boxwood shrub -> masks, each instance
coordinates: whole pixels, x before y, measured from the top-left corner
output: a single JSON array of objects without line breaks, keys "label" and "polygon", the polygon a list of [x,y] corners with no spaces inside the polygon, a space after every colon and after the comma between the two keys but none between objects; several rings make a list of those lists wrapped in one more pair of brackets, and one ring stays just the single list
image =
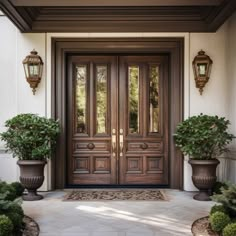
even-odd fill
[{"label": "boxwood shrub", "polygon": [[6,235],[9,236],[13,234],[9,233],[11,234],[5,234],[5,232],[9,232],[6,230],[9,219],[12,225],[11,229],[12,230],[14,235],[19,235],[20,231],[22,230],[24,213],[22,208],[20,204],[21,204],[21,200],[19,199],[15,199],[22,195],[24,189],[20,183],[16,182],[12,183],[13,184],[8,184],[5,182],[0,182],[0,216],[4,216],[3,219],[3,226],[0,226],[0,232],[1,232],[2,229],[2,234],[0,233],[0,236]]},{"label": "boxwood shrub", "polygon": [[236,223],[231,223],[233,224],[228,224],[223,230],[223,236],[236,236]]},{"label": "boxwood shrub", "polygon": [[24,191],[24,188],[21,183],[17,182],[13,182],[12,184],[11,182],[11,186],[15,189],[17,197],[23,196],[22,195]]},{"label": "boxwood shrub", "polygon": [[13,225],[11,221],[8,217],[4,215],[0,215],[0,236],[11,236],[13,232]]},{"label": "boxwood shrub", "polygon": [[231,221],[229,216],[222,212],[216,212],[211,215],[210,216],[210,223],[213,230],[217,232],[221,232]]},{"label": "boxwood shrub", "polygon": [[228,214],[228,210],[222,205],[215,205],[211,208],[210,213],[210,215],[214,214],[216,212],[222,212],[226,214]]}]

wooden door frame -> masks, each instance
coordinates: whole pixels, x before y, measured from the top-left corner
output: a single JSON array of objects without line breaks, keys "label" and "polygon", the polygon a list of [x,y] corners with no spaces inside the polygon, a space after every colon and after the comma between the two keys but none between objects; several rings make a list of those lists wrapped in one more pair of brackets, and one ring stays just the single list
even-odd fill
[{"label": "wooden door frame", "polygon": [[176,148],[174,144],[173,135],[177,124],[183,120],[184,84],[184,37],[177,37],[173,38],[52,38],[52,87],[51,95],[52,107],[52,118],[59,119],[61,127],[61,133],[58,140],[55,156],[52,162],[52,188],[61,189],[66,187],[66,133],[66,61],[68,54],[123,54],[164,54],[162,53],[168,54],[170,59],[169,64],[169,118],[169,176],[169,188],[183,189],[183,160],[182,155]]}]

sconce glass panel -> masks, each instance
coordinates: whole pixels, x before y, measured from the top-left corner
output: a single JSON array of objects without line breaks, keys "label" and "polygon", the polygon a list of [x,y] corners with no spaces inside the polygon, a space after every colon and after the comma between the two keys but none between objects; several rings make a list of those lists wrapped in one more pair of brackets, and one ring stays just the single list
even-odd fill
[{"label": "sconce glass panel", "polygon": [[207,64],[205,63],[200,63],[202,64],[197,64],[198,68],[198,72],[199,76],[206,76],[207,68]]}]

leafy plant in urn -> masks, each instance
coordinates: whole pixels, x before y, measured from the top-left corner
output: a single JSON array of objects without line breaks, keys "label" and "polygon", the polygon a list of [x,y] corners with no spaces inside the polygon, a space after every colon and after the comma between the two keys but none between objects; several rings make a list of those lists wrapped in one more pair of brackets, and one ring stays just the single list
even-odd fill
[{"label": "leafy plant in urn", "polygon": [[56,144],[56,140],[60,130],[59,127],[59,122],[49,118],[41,117],[35,114],[20,114],[6,121],[5,125],[7,129],[6,131],[0,134],[1,140],[5,141],[6,150],[12,152],[13,156],[19,159],[17,163],[20,168],[20,180],[23,186],[28,190],[28,194],[23,196],[23,200],[37,200],[42,199],[42,196],[38,195],[36,191],[43,184],[44,178],[44,167],[47,162],[47,159],[50,158]]},{"label": "leafy plant in urn", "polygon": [[232,140],[234,136],[227,132],[230,122],[223,117],[213,116],[200,114],[200,115],[191,117],[187,119],[178,125],[176,131],[174,135],[176,146],[180,148],[184,155],[189,155],[190,158],[189,163],[191,164],[193,172],[192,177],[193,183],[200,191],[196,196],[195,194],[194,199],[199,200],[206,201],[211,200],[209,196],[211,194],[211,190],[215,183],[217,178],[216,175],[216,168],[219,163],[218,157],[225,152],[228,151],[227,146]]}]

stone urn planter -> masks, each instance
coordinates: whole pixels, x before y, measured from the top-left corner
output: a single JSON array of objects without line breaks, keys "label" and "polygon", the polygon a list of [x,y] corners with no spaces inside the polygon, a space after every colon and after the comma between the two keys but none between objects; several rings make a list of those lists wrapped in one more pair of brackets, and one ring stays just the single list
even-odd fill
[{"label": "stone urn planter", "polygon": [[43,197],[37,194],[37,189],[43,184],[44,178],[44,167],[47,161],[51,157],[56,145],[57,137],[60,131],[60,127],[59,122],[52,119],[51,118],[41,117],[36,114],[27,113],[25,114],[20,114],[10,119],[5,122],[6,131],[0,134],[0,139],[5,142],[5,146],[7,151],[11,151],[13,157],[17,157],[19,161],[17,163],[20,168],[20,180],[22,184],[28,191],[28,195],[23,195],[23,200],[33,201],[42,199]]},{"label": "stone urn planter", "polygon": [[189,162],[192,167],[192,180],[195,187],[199,189],[200,192],[193,197],[195,200],[204,201],[211,201],[210,197],[211,191],[217,179],[216,172],[216,168],[219,163],[220,163],[218,159],[214,159],[210,160],[189,160]]},{"label": "stone urn planter", "polygon": [[20,169],[20,181],[23,186],[27,189],[28,193],[27,195],[22,195],[23,200],[30,201],[39,200],[43,198],[43,196],[37,194],[37,189],[41,187],[43,183],[44,179],[44,169],[46,163],[48,163],[44,160],[20,160],[16,162],[19,165]]},{"label": "stone urn planter", "polygon": [[228,127],[231,122],[224,117],[213,116],[200,114],[201,115],[190,117],[177,125],[176,132],[174,135],[176,145],[184,154],[190,158],[189,163],[191,164],[193,172],[192,177],[193,184],[200,190],[200,193],[194,196],[194,199],[202,201],[210,200],[209,195],[213,186],[217,179],[216,174],[216,168],[219,162],[216,158],[228,150],[228,146],[232,140],[235,135],[228,133]]}]

